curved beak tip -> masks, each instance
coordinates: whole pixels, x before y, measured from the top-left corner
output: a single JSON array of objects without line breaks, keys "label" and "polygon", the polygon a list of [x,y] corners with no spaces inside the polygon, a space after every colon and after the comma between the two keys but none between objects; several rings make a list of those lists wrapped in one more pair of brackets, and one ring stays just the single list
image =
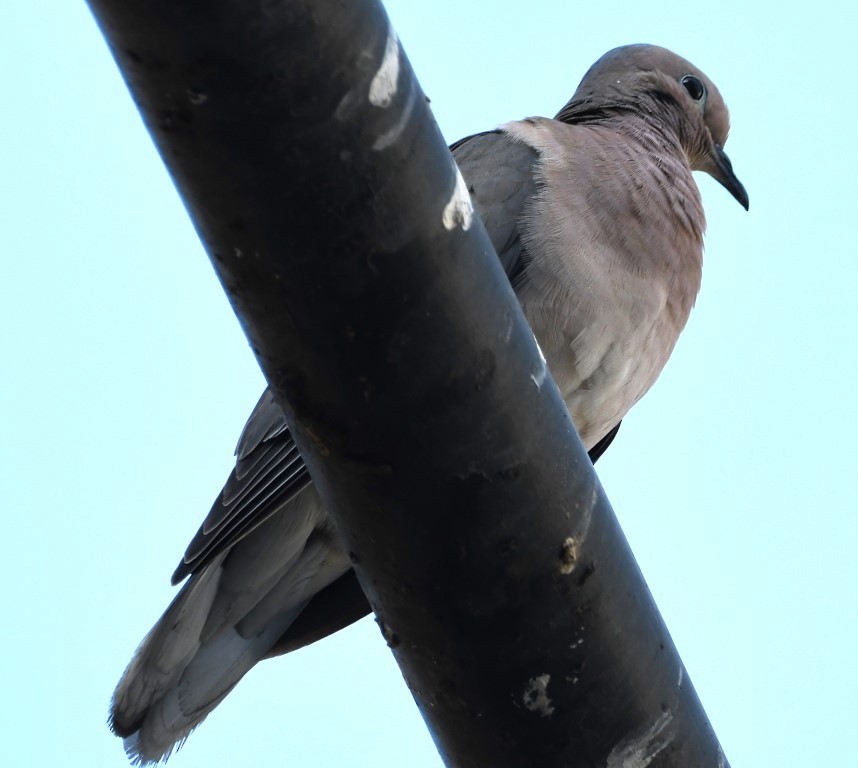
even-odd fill
[{"label": "curved beak tip", "polygon": [[749,199],[748,195],[742,184],[738,182],[739,191],[733,193],[733,195],[746,211],[749,211]]},{"label": "curved beak tip", "polygon": [[747,192],[742,184],[738,179],[733,171],[731,162],[721,146],[716,144],[715,162],[716,170],[711,175],[728,190],[733,197],[738,201],[747,212],[749,209],[749,197]]}]

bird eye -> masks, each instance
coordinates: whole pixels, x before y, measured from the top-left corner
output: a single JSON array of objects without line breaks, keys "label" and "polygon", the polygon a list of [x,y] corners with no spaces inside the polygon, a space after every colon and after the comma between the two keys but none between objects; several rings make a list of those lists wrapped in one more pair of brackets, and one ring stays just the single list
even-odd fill
[{"label": "bird eye", "polygon": [[701,80],[695,76],[691,75],[687,75],[681,78],[680,83],[685,89],[694,101],[701,101],[706,93],[705,87]]}]

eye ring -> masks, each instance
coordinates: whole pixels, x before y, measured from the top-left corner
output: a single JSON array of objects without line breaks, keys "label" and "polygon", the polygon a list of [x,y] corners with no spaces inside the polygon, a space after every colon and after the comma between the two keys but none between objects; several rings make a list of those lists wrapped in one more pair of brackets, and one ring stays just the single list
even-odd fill
[{"label": "eye ring", "polygon": [[700,79],[693,75],[686,75],[681,78],[680,83],[692,99],[697,102],[701,102],[705,99],[706,93],[706,87]]}]

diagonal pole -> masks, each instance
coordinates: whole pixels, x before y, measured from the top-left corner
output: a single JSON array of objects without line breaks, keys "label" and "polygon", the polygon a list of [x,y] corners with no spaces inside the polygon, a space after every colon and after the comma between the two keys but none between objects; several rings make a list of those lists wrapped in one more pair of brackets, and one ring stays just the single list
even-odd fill
[{"label": "diagonal pole", "polygon": [[178,189],[266,377],[283,405],[299,446],[353,560],[358,577],[446,764],[460,768],[726,766],[719,745],[479,221],[472,216],[466,191],[380,2],[331,0],[88,0],[139,109]]}]

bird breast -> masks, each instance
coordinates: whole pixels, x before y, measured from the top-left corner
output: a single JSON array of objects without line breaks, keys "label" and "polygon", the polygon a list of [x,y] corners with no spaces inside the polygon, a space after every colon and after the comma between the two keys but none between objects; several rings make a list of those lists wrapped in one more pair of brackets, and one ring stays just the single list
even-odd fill
[{"label": "bird breast", "polygon": [[652,386],[665,364],[687,320],[699,289],[702,269],[702,237],[705,224],[699,193],[683,154],[661,150],[657,144],[599,127],[569,125],[545,119],[533,119],[503,126],[510,135],[538,151],[537,195],[524,209],[521,231],[529,261],[517,293],[586,448],[594,446]]}]

